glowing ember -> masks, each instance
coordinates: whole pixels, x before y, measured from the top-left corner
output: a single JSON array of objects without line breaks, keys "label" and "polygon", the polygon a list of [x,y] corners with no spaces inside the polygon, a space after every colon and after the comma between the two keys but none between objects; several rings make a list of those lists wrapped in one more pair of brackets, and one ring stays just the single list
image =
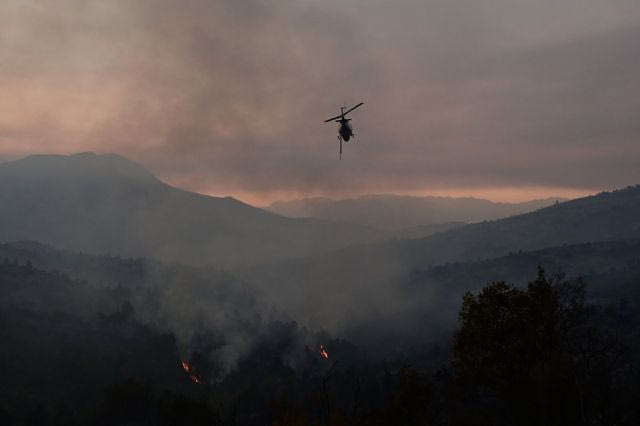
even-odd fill
[{"label": "glowing ember", "polygon": [[328,353],[323,345],[320,345],[320,347],[319,352],[322,357],[322,358],[327,359],[329,358],[329,354]]},{"label": "glowing ember", "polygon": [[191,365],[186,361],[182,360],[181,363],[182,368],[185,372],[189,374],[190,379],[195,383],[199,384],[203,384],[204,382],[202,379]]}]

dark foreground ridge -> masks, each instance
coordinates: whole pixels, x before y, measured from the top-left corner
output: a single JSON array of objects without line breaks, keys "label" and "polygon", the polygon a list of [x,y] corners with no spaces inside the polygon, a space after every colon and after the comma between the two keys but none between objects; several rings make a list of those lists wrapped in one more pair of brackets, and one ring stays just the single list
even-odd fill
[{"label": "dark foreground ridge", "polygon": [[[206,279],[201,271],[131,259],[78,255],[31,243],[0,246],[0,337],[2,344],[0,416],[3,425],[41,424],[48,425],[233,425],[278,424],[453,425],[514,424],[529,425],[636,424],[640,351],[635,324],[640,320],[640,299],[634,294],[601,302],[588,300],[584,281],[541,272],[525,286],[516,287],[503,282],[488,283],[461,299],[459,328],[436,344],[408,348],[401,354],[377,359],[350,342],[299,326],[293,321],[261,318],[259,300],[244,305],[242,314],[222,328],[222,318],[209,322],[188,310],[200,299],[219,300],[213,312],[227,312],[247,298],[243,296],[224,307],[225,300],[235,299],[236,285],[227,286],[222,276]],[[59,270],[47,270],[5,256],[13,253],[27,258],[31,252],[40,264],[59,265]],[[242,351],[237,347],[233,366],[224,363],[237,338],[247,339]],[[60,270],[71,270],[94,279],[77,279]],[[640,272],[632,277],[638,283]],[[169,274],[175,281],[164,281]]]}]

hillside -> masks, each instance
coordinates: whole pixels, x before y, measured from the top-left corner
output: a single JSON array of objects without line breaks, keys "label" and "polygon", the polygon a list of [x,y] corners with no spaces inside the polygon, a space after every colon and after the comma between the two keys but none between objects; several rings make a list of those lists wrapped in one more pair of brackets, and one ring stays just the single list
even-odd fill
[{"label": "hillside", "polygon": [[640,239],[610,241],[559,246],[533,251],[523,251],[496,258],[466,262],[455,262],[428,268],[413,273],[408,285],[414,288],[439,286],[450,297],[459,299],[467,291],[476,291],[486,284],[496,280],[501,280],[519,285],[525,285],[538,266],[542,267],[549,273],[561,272],[570,277],[582,277],[588,285],[588,294],[594,298],[605,298],[614,300],[618,297],[640,296],[640,287],[636,281],[640,276]]},{"label": "hillside", "polygon": [[531,251],[525,251],[489,259],[465,262],[454,262],[416,271],[395,282],[395,302],[403,309],[373,309],[371,316],[358,324],[347,324],[342,333],[355,341],[384,344],[385,339],[394,338],[399,344],[437,337],[441,334],[453,331],[458,324],[457,320],[464,295],[468,292],[478,293],[485,286],[498,280],[524,288],[541,266],[549,276],[560,273],[570,280],[581,279],[586,286],[587,303],[596,303],[600,306],[617,306],[621,311],[616,313],[622,316],[629,310],[637,309],[640,303],[640,239],[566,245]]},{"label": "hillside", "polygon": [[354,246],[311,259],[291,260],[255,269],[245,274],[245,278],[261,289],[269,289],[274,302],[288,305],[296,318],[305,317],[332,330],[342,328],[348,319],[351,323],[368,320],[372,313],[388,316],[405,311],[419,300],[403,284],[409,281],[415,271],[446,263],[496,258],[521,251],[533,251],[561,245],[640,238],[640,185],[557,204],[534,212],[499,220],[468,225],[420,239],[400,240]]},{"label": "hillside", "polygon": [[494,221],[485,222],[464,227],[429,237],[385,246],[384,250],[397,250],[409,265],[415,267],[429,263],[434,264],[456,260],[494,257],[520,250],[533,250],[559,245],[634,238],[640,237],[640,185],[624,189],[595,195],[561,203],[529,213]]},{"label": "hillside", "polygon": [[0,165],[0,241],[36,240],[63,248],[98,253],[109,253],[130,256],[144,256],[190,264],[208,264],[223,267],[244,266],[296,256],[313,255],[326,250],[339,248],[354,242],[370,241],[380,237],[381,233],[362,226],[307,219],[285,218],[248,205],[230,197],[218,198],[185,191],[163,183],[142,167],[119,156],[86,153],[68,156],[39,155]]},{"label": "hillside", "polygon": [[319,219],[352,222],[387,230],[396,230],[404,228],[412,228],[449,222],[476,222],[497,219],[529,212],[551,205],[557,201],[565,201],[559,198],[551,198],[520,203],[500,203],[482,199],[427,196],[420,197],[383,194],[385,195],[368,195],[355,198],[336,200],[325,198],[310,198],[285,202],[275,202],[265,208],[270,211],[288,217],[311,217]]}]

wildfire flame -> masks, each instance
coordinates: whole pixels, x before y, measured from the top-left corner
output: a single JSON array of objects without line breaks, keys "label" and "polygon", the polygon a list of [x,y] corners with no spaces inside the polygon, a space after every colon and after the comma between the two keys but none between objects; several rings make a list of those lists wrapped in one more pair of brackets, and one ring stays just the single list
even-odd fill
[{"label": "wildfire flame", "polygon": [[195,370],[187,361],[183,360],[181,362],[181,366],[184,371],[188,374],[189,374],[190,379],[195,383],[199,384],[203,384],[204,382],[203,381]]},{"label": "wildfire flame", "polygon": [[319,352],[322,358],[327,359],[329,358],[329,355],[324,346],[325,345],[320,345],[320,347]]}]

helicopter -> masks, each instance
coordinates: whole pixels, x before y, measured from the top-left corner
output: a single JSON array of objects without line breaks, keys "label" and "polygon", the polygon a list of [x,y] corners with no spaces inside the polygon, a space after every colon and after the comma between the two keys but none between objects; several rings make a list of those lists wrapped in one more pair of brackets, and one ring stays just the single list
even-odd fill
[{"label": "helicopter", "polygon": [[355,106],[346,111],[345,110],[347,106],[341,107],[341,112],[338,116],[325,120],[325,124],[327,122],[334,121],[341,124],[338,130],[339,147],[340,160],[342,155],[342,146],[343,140],[346,144],[350,139],[350,138],[355,137],[352,126],[348,122],[352,120],[344,117],[350,112],[364,104],[363,101]]}]

